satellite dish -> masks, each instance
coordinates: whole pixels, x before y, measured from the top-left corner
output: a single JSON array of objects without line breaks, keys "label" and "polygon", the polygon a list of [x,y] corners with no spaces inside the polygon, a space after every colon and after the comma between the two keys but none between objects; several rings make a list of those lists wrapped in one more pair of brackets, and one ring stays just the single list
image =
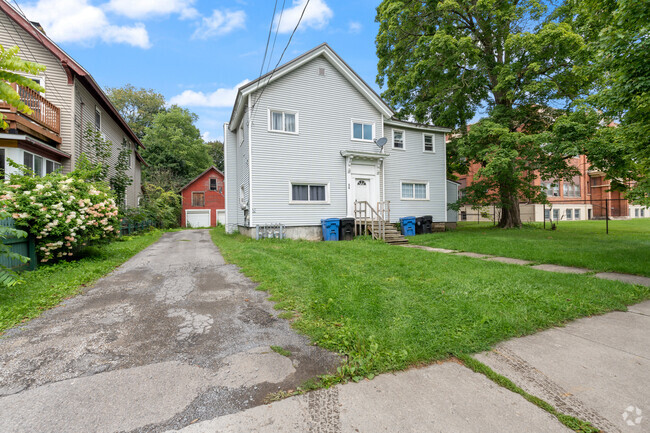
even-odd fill
[{"label": "satellite dish", "polygon": [[383,137],[374,140],[375,144],[381,149],[382,148],[387,144],[387,138]]}]

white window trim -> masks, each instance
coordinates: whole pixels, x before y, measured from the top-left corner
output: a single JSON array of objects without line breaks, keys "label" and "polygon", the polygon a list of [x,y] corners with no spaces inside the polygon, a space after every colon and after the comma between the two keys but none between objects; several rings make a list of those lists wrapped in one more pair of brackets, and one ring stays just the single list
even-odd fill
[{"label": "white window trim", "polygon": [[[267,110],[267,131],[273,133],[285,134],[292,135],[299,135],[299,112],[295,110],[288,110],[268,107]],[[285,125],[285,114],[293,114],[295,117],[295,127],[296,131],[294,132],[282,130],[278,130],[272,129],[272,112],[280,112],[283,114],[283,118],[282,123],[284,129]]]},{"label": "white window trim", "polygon": [[[352,118],[350,122],[350,133],[351,141],[369,143],[374,143],[374,138],[376,135],[376,123],[372,121]],[[372,125],[372,137],[370,140],[354,138],[354,123],[364,124],[368,124]],[[362,136],[363,134],[363,126],[362,128]]]},{"label": "white window trim", "polygon": [[[422,149],[423,153],[435,154],[436,153],[435,134],[429,133],[422,133]],[[432,144],[433,150],[429,151],[425,149],[425,137],[427,136],[431,136],[432,138]]]},{"label": "white window trim", "polygon": [[[94,126],[97,131],[101,132],[103,122],[102,119],[102,114],[100,109],[98,108],[100,107],[95,106],[95,118],[93,119],[94,123]],[[96,117],[98,113],[99,115],[99,129],[97,126],[96,121]]]},{"label": "white window trim", "polygon": [[[406,134],[405,130],[393,129],[392,134],[392,149],[400,151],[402,151],[406,150]],[[401,148],[395,147],[395,133],[397,132],[401,132],[402,134],[402,146]]]},{"label": "white window trim", "polygon": [[[412,180],[400,180],[400,200],[405,201],[430,201],[430,187],[429,182],[424,181]],[[402,184],[422,184],[426,185],[426,198],[404,198],[402,194]],[[415,195],[415,189],[414,192],[414,197]]]},{"label": "white window trim", "polygon": [[[24,162],[24,154],[28,154],[32,155],[32,158],[38,157],[42,159],[42,173],[36,175],[39,177],[43,177],[47,175],[47,163],[48,161],[52,162],[55,168],[54,173],[55,171],[63,168],[62,164],[54,160],[50,159],[38,154],[24,150],[23,155],[22,161]],[[34,159],[32,164],[34,165]],[[56,168],[57,165],[60,168]]]},{"label": "white window trim", "polygon": [[[326,182],[300,181],[294,180],[289,182],[289,197],[289,204],[294,205],[330,205],[330,182]],[[293,185],[323,186],[325,186],[325,201],[293,201],[292,190]]]}]

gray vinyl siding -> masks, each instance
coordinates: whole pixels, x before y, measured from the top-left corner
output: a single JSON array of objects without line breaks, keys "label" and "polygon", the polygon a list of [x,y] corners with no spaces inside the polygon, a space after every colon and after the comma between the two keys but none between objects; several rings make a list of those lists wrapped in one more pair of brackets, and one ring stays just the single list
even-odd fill
[{"label": "gray vinyl siding", "polygon": [[236,206],[237,212],[236,220],[238,225],[247,226],[246,213],[240,204],[240,192],[242,185],[244,188],[244,202],[248,203],[250,208],[250,170],[249,139],[249,115],[247,104],[245,108],[246,111],[241,122],[236,131],[237,172],[237,182],[233,193],[236,199]]},{"label": "gray vinyl siding", "polygon": [[[381,113],[342,76],[322,55],[267,86],[253,111],[252,136],[253,195],[252,208],[253,224],[282,223],[288,226],[317,225],[322,218],[347,216],[347,186],[345,160],[340,154],[342,150],[379,152],[375,144],[351,140],[351,120],[356,119],[373,122],[375,126],[375,138],[383,135]],[[290,204],[291,181],[305,183],[329,184],[329,204]],[[299,134],[295,135],[268,131],[268,109],[298,111]],[[262,89],[251,97],[256,102]],[[325,76],[319,75],[319,67],[325,70]]]},{"label": "gray vinyl siding", "polygon": [[[446,188],[446,171],[445,160],[446,152],[444,134],[436,132],[427,132],[420,129],[399,127],[386,125],[386,136],[388,140],[385,151],[391,155],[385,159],[384,173],[385,179],[385,199],[390,201],[391,211],[391,221],[396,222],[400,217],[432,215],[434,221],[443,222],[447,219],[445,194]],[[429,184],[429,200],[402,200],[401,195],[401,181],[425,182]],[[393,129],[404,131],[404,150],[393,149]],[[423,134],[434,134],[435,153],[423,152]]]},{"label": "gray vinyl siding", "polygon": [[225,129],[225,178],[226,188],[225,195],[227,215],[226,228],[227,232],[231,233],[237,229],[238,221],[238,211],[239,207],[238,198],[238,191],[239,187],[237,182],[239,171],[237,168],[238,160],[237,148],[238,146],[236,134],[231,132],[227,126]]},{"label": "gray vinyl siding", "polygon": [[[46,48],[4,13],[0,13],[0,44],[7,49],[17,45],[20,49],[18,54],[21,59],[45,65],[46,69],[40,76],[45,78],[45,92],[44,97],[60,108],[60,134],[62,141],[60,149],[67,153],[72,153],[72,116],[73,86],[68,84],[67,75],[58,59]],[[64,170],[68,172],[71,168],[67,160],[64,165]]]},{"label": "gray vinyl siding", "polygon": [[[95,121],[95,109],[99,109],[101,116],[101,131],[107,140],[111,142],[111,155],[109,159],[110,168],[108,176],[114,175],[114,170],[123,141],[126,137],[125,132],[101,106],[98,102],[79,81],[75,79],[75,145],[72,154],[72,159],[75,164],[82,152],[87,154],[93,161],[95,156],[92,147],[84,135],[89,125],[94,127]],[[138,198],[141,194],[140,164],[136,162],[133,143],[127,139],[131,151],[131,168],[126,172],[134,182],[127,190],[127,207],[136,207]]]},{"label": "gray vinyl siding", "polygon": [[[459,185],[454,182],[447,181],[447,204],[455,203],[458,199],[458,191]],[[458,218],[458,212],[447,208],[447,222],[457,222]]]}]

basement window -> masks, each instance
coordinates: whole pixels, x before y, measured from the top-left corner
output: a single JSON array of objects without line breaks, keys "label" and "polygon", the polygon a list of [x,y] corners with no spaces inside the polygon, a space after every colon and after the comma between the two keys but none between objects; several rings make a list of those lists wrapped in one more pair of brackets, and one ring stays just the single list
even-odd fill
[{"label": "basement window", "polygon": [[323,184],[296,184],[291,184],[291,203],[327,203],[327,185]]}]

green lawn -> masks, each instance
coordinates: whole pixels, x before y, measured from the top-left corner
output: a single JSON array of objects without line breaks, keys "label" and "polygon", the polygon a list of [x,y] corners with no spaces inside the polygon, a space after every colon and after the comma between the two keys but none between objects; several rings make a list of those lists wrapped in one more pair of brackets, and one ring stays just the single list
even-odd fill
[{"label": "green lawn", "polygon": [[541,224],[529,224],[520,229],[505,230],[494,228],[491,224],[461,223],[456,231],[415,236],[409,239],[411,243],[434,247],[445,248],[530,260],[535,262],[582,267],[598,271],[611,271],[650,276],[650,219],[634,219],[622,221],[610,221],[610,234],[605,234],[605,221],[592,221],[560,222],[556,231],[543,230]]},{"label": "green lawn", "polygon": [[460,354],[482,351],[507,338],[529,334],[576,318],[618,309],[650,297],[650,288],[597,279],[589,276],[552,273],[516,266],[387,245],[381,242],[358,238],[351,242],[317,242],[282,240],[254,241],[239,235],[227,235],[219,228],[212,231],[213,239],[228,262],[238,264],[245,274],[260,283],[260,289],[270,292],[278,307],[287,311],[282,317],[295,317],[294,326],[319,345],[348,355],[351,361],[342,373],[350,376],[367,375]]},{"label": "green lawn", "polygon": [[25,282],[12,288],[0,290],[0,334],[7,329],[24,321],[38,316],[44,311],[57,305],[63,300],[77,294],[84,286],[92,283],[126,261],[140,251],[158,240],[162,233],[161,231],[153,231],[145,234],[122,238],[109,244],[100,246],[87,248],[81,258],[75,261],[65,261],[48,265],[42,265],[35,271],[22,273],[21,278]]}]

